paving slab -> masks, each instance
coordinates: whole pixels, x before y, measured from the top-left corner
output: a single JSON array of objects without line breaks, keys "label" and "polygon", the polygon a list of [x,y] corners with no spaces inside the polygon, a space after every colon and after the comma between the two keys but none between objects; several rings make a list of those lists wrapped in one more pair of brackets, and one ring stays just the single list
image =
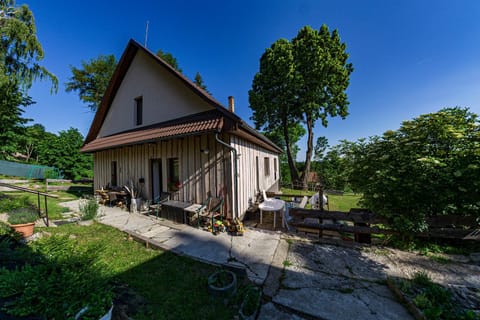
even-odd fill
[{"label": "paving slab", "polygon": [[307,242],[295,242],[290,245],[279,287],[271,300],[276,304],[317,319],[336,320],[359,319],[385,320],[390,319],[413,319],[408,312],[396,299],[386,285],[382,282],[386,276],[383,272],[386,266],[364,257],[361,250],[328,245],[317,245]]},{"label": "paving slab", "polygon": [[98,221],[124,231],[128,231],[150,239],[149,243],[159,247],[179,254],[186,255],[198,260],[218,265],[225,265],[242,266],[247,270],[247,274],[250,280],[261,285],[266,279],[271,262],[280,238],[279,233],[247,229],[244,236],[232,236],[226,233],[222,233],[216,236],[206,231],[182,224],[175,224],[170,221],[159,218],[134,213],[130,213],[119,208],[103,207],[99,210],[103,213]]}]

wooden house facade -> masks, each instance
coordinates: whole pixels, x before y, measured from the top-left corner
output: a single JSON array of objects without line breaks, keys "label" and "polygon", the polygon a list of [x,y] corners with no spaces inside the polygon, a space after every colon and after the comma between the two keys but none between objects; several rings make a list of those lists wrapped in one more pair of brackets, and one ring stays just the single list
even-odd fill
[{"label": "wooden house facade", "polygon": [[143,199],[153,199],[163,192],[170,192],[174,199],[194,203],[201,203],[207,198],[207,194],[224,197],[227,216],[241,218],[259,190],[277,190],[279,183],[279,148],[264,136],[254,130],[234,113],[233,98],[226,108],[157,56],[136,42],[130,39],[91,126],[81,151],[94,154],[94,189],[110,186],[123,186],[132,182],[137,185]]}]

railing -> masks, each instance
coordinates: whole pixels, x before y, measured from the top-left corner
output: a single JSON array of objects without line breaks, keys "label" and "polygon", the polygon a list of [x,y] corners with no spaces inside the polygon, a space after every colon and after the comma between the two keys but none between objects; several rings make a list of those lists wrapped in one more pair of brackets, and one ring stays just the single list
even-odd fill
[{"label": "railing", "polygon": [[[58,198],[58,196],[45,193],[35,190],[22,187],[10,184],[4,183],[0,183],[0,186],[4,187],[34,194],[37,194],[38,203],[38,207],[39,217],[42,218],[48,228],[49,225],[48,210],[47,200],[47,197],[56,198]],[[42,216],[40,198],[40,196],[44,196],[45,214],[45,216]]]}]

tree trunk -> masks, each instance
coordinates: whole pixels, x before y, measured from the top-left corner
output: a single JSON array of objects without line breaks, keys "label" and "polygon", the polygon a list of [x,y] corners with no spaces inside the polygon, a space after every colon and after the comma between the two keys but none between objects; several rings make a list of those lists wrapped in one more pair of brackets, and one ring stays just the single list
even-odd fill
[{"label": "tree trunk", "polygon": [[307,139],[307,148],[305,162],[305,169],[303,173],[301,178],[302,182],[302,186],[303,190],[307,190],[308,188],[308,178],[310,170],[311,164],[311,159],[313,151],[313,141],[314,137],[313,128],[313,121],[310,114],[306,114],[306,120],[308,136]]},{"label": "tree trunk", "polygon": [[292,183],[298,183],[299,181],[299,175],[294,159],[293,160],[291,149],[289,136],[288,125],[288,124],[285,118],[283,121],[283,130],[286,147],[287,157],[289,167],[291,176]]}]

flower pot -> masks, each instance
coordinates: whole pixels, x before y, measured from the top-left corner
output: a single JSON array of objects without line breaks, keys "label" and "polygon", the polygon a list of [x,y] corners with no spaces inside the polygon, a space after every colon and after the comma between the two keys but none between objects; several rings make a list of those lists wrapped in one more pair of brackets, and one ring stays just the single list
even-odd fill
[{"label": "flower pot", "polygon": [[11,225],[12,228],[17,232],[21,234],[23,238],[25,238],[29,237],[34,234],[33,233],[35,224],[34,222],[30,223],[22,224]]},{"label": "flower pot", "polygon": [[237,279],[236,275],[232,271],[226,270],[221,270],[216,272],[209,276],[208,281],[208,291],[212,296],[226,298],[233,296],[236,292],[237,288]]},{"label": "flower pot", "polygon": [[248,290],[241,304],[239,311],[240,318],[244,320],[252,320],[256,318],[260,305],[261,293],[260,289],[257,288]]},{"label": "flower pot", "polygon": [[130,212],[135,213],[136,213],[140,210],[141,206],[141,198],[132,198],[131,201],[130,208]]}]

